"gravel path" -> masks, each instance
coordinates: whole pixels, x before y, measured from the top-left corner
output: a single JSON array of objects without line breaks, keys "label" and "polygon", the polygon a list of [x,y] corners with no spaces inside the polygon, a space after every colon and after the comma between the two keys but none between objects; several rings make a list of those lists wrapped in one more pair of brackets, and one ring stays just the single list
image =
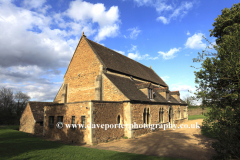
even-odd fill
[{"label": "gravel path", "polygon": [[[133,153],[140,154],[169,157],[188,159],[195,160],[205,160],[210,159],[211,155],[215,153],[213,147],[212,149],[211,144],[214,140],[203,136],[200,129],[194,128],[182,128],[180,129],[176,129],[174,130],[170,129],[166,130],[162,130],[154,132],[131,139],[121,139],[106,143],[101,143],[97,145],[91,146],[85,146],[91,148],[95,148],[107,150],[112,150],[116,151]],[[196,124],[196,122],[201,125],[203,120],[201,118],[196,120],[190,120],[184,123],[189,125],[187,126],[191,126],[191,124]]]}]

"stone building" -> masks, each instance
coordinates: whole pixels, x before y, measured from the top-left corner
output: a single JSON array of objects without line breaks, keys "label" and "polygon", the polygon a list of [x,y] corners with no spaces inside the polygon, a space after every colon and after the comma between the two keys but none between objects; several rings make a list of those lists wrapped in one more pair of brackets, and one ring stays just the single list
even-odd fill
[{"label": "stone building", "polygon": [[[57,94],[53,102],[29,102],[20,120],[20,131],[36,134],[42,134],[47,137],[74,143],[85,143],[90,144],[103,142],[124,137],[132,138],[152,131],[151,128],[144,128],[142,124],[151,124],[181,123],[188,119],[187,110],[187,104],[181,100],[179,91],[170,91],[168,86],[154,71],[154,70],[110,49],[90,40],[83,34],[74,53],[64,77],[64,81]],[[111,124],[120,124],[124,125],[131,124],[141,124],[142,126],[130,128],[128,127],[111,127]],[[66,124],[82,124],[87,128],[67,128]],[[56,126],[57,122],[63,122],[63,128],[59,129]],[[111,128],[106,129],[96,125],[108,124]]]}]

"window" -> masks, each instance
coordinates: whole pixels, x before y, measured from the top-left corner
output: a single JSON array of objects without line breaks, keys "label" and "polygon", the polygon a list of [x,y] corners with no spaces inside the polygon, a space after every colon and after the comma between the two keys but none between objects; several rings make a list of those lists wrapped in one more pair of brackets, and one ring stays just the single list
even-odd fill
[{"label": "window", "polygon": [[120,128],[121,121],[120,120],[120,115],[118,115],[117,120],[118,128]]},{"label": "window", "polygon": [[153,99],[153,93],[152,89],[148,88],[148,95],[149,99]]},{"label": "window", "polygon": [[57,122],[63,122],[63,116],[57,116]]},{"label": "window", "polygon": [[178,119],[181,119],[181,115],[180,108],[178,108]]},{"label": "window", "polygon": [[85,128],[85,116],[81,116],[82,127]]},{"label": "window", "polygon": [[165,122],[163,120],[164,113],[164,109],[162,108],[160,108],[159,113],[159,122],[161,123]]},{"label": "window", "polygon": [[149,107],[147,110],[147,124],[149,124],[149,116],[150,118]]},{"label": "window", "polygon": [[143,124],[149,124],[149,120],[150,116],[149,108],[148,107],[147,111],[145,107],[143,114]]},{"label": "window", "polygon": [[52,128],[54,127],[54,116],[49,116],[49,127]]},{"label": "window", "polygon": [[143,124],[146,124],[146,118],[145,120],[146,116],[146,108],[144,108],[143,117]]},{"label": "window", "polygon": [[72,124],[75,124],[75,116],[72,116]]}]

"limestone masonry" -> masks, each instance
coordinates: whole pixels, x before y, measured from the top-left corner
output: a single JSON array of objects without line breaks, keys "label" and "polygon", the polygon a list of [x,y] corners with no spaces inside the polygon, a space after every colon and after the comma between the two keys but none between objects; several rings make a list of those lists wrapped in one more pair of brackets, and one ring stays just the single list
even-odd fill
[{"label": "limestone masonry", "polygon": [[[74,143],[81,143],[94,144],[124,137],[132,138],[153,131],[149,128],[111,128],[107,129],[86,127],[87,128],[67,128],[64,124],[83,124],[86,126],[90,124],[160,124],[173,123],[178,124],[188,120],[187,108],[187,104],[181,100],[179,91],[170,91],[168,86],[154,71],[151,67],[149,68],[129,58],[103,46],[90,40],[83,34],[74,53],[64,77],[64,81],[57,94],[53,102],[29,102],[22,115],[20,121],[20,131],[42,135],[49,138]],[[55,126],[59,122],[63,122],[63,128],[59,129]]]}]

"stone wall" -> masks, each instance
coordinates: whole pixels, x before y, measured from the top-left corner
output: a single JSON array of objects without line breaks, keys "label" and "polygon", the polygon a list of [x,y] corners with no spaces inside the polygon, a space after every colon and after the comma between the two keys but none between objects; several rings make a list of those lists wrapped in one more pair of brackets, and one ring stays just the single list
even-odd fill
[{"label": "stone wall", "polygon": [[[169,122],[169,107],[168,105],[150,104],[131,104],[132,110],[132,123],[141,124],[143,124],[143,116],[144,108],[149,108],[150,112],[150,119],[149,117],[150,124],[160,124],[164,124]],[[172,105],[173,111],[173,123],[182,123],[188,119],[184,118],[186,119],[183,119],[184,112],[183,114],[184,108],[185,106],[176,105]],[[145,134],[152,131],[151,129],[133,129],[133,137],[138,136],[142,134]],[[159,112],[160,108],[164,108],[163,121],[162,123],[159,122]],[[181,119],[179,120],[177,116],[177,111],[178,107],[180,107],[181,115]]]},{"label": "stone wall", "polygon": [[59,90],[54,100],[54,102],[61,103],[62,90],[64,85],[63,83]]},{"label": "stone wall", "polygon": [[109,80],[104,74],[103,79],[103,100],[106,101],[121,101],[128,100],[128,97],[127,99],[125,95],[124,97],[124,94]]},{"label": "stone wall", "polygon": [[35,120],[32,113],[29,103],[28,103],[20,119],[20,124],[19,131],[30,133],[34,134],[35,122]]},{"label": "stone wall", "polygon": [[[67,103],[72,102],[87,101],[96,99],[95,98],[95,83],[98,75],[101,74],[102,68],[102,66],[100,62],[87,42],[84,37],[82,37],[78,46],[77,47],[64,77],[64,84],[68,84],[67,93]],[[53,101],[59,101],[60,96],[56,96],[56,99]],[[62,91],[60,89],[59,93],[61,94]]]},{"label": "stone wall", "polygon": [[[88,111],[90,110],[91,102],[82,102],[78,103],[72,103],[55,105],[47,106],[44,107],[44,135],[49,138],[55,139],[56,140],[60,140],[68,142],[77,143],[87,143],[89,142],[89,138],[90,132],[89,128],[84,129],[86,128],[81,129],[78,127],[74,129],[72,128],[67,128],[65,124],[71,124],[72,122],[72,116],[75,116],[75,124],[81,124],[81,116],[85,116],[85,125],[89,124],[90,119],[89,121],[90,115],[89,117]],[[57,116],[63,116],[63,124],[64,124],[62,129],[58,129],[56,126],[57,122]],[[49,116],[54,116],[54,124],[53,128],[50,128],[49,123]]]},{"label": "stone wall", "polygon": [[188,109],[188,115],[201,115],[205,113],[207,113],[207,112],[206,108],[205,110],[203,110],[200,108],[196,109]]},{"label": "stone wall", "polygon": [[[67,142],[78,143],[84,143],[91,144],[109,141],[114,139],[118,139],[124,136],[124,128],[108,128],[106,131],[105,128],[97,127],[97,124],[101,125],[102,124],[117,124],[117,118],[119,114],[121,123],[124,124],[124,120],[123,105],[121,102],[99,102],[89,101],[87,102],[83,102],[69,103],[49,106],[45,106],[44,111],[45,109],[44,120],[44,135],[48,138],[50,138]],[[81,116],[85,115],[85,124],[86,128],[81,130],[78,126],[77,129],[68,128],[64,125],[68,124],[71,124],[72,120],[72,116],[75,116],[75,124],[81,124]],[[63,124],[64,124],[63,128],[59,129],[55,126],[57,122],[57,116],[63,116]],[[53,128],[50,128],[49,123],[49,116],[54,116],[54,124]]]},{"label": "stone wall", "polygon": [[[118,114],[120,117],[120,124],[124,124],[124,118],[123,120],[124,115],[123,110],[123,103],[119,102],[118,103],[112,102],[93,102],[93,114],[94,112],[93,118],[94,122],[92,123],[101,125],[102,124],[113,124],[113,125],[117,124],[117,120]],[[103,128],[99,127],[93,128],[93,143],[97,143],[109,141],[114,139],[118,139],[124,136],[124,128],[115,128],[115,125],[114,128],[109,128],[106,130]]]}]

